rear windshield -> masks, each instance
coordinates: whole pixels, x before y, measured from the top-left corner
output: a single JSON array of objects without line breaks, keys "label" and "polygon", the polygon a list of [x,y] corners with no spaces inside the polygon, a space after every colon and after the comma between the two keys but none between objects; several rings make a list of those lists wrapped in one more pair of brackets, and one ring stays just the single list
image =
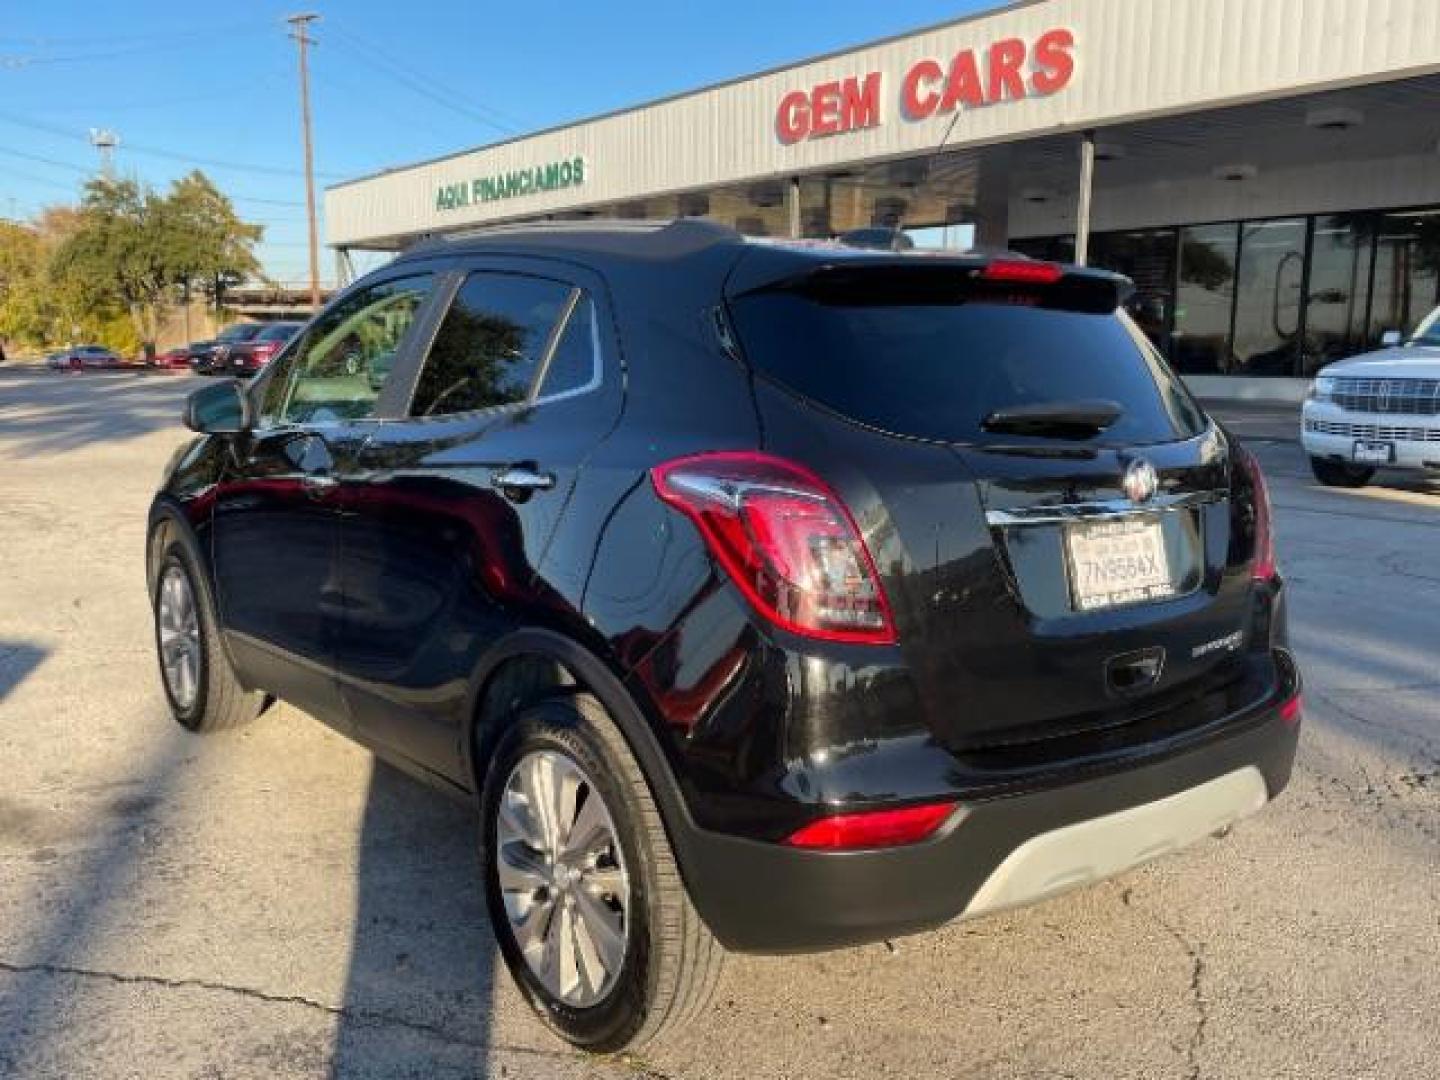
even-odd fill
[{"label": "rear windshield", "polygon": [[221,331],[217,336],[216,340],[226,342],[248,341],[256,335],[263,328],[263,324],[235,324]]},{"label": "rear windshield", "polygon": [[1059,401],[1106,399],[1122,406],[1123,415],[1093,443],[1154,443],[1192,437],[1204,429],[1204,418],[1142,333],[1119,313],[1066,309],[1042,285],[969,293],[948,274],[942,288],[911,281],[898,289],[895,279],[861,282],[856,275],[839,281],[747,293],[732,302],[731,311],[745,356],[756,368],[791,389],[851,419],[897,434],[940,441],[983,444],[1027,442],[1036,437],[985,432],[981,421],[997,409]]}]

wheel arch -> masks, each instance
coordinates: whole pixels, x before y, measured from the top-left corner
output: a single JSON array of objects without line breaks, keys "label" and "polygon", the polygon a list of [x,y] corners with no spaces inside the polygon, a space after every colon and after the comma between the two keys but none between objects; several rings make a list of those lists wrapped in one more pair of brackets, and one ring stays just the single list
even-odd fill
[{"label": "wheel arch", "polygon": [[657,735],[630,694],[613,671],[583,644],[554,631],[536,628],[518,631],[504,639],[488,653],[472,679],[470,717],[463,748],[464,768],[478,801],[483,787],[488,750],[503,729],[504,720],[524,705],[559,694],[592,694],[618,725],[651,791],[683,873],[687,838],[695,827],[685,807],[670,764]]}]

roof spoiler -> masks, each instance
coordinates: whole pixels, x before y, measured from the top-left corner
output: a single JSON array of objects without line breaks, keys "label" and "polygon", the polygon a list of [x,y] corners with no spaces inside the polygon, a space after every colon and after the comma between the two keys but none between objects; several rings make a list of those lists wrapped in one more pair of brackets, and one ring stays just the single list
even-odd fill
[{"label": "roof spoiler", "polygon": [[729,295],[734,298],[757,292],[785,291],[802,294],[824,303],[850,306],[943,305],[967,301],[989,301],[1088,313],[1111,313],[1123,305],[1135,291],[1129,278],[1102,270],[1039,261],[1013,254],[992,258],[981,255],[874,254],[858,252],[829,261],[766,267],[741,264],[730,280]]}]

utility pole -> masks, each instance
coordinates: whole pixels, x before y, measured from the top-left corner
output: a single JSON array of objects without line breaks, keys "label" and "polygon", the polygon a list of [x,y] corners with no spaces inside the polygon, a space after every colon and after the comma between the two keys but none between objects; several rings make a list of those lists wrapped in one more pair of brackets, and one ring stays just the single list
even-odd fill
[{"label": "utility pole", "polygon": [[307,58],[307,48],[312,42],[307,33],[309,24],[320,17],[314,13],[304,13],[290,16],[287,21],[295,28],[291,35],[298,43],[299,72],[308,230],[309,272],[312,311],[318,311],[320,306],[319,265],[313,165]]}]

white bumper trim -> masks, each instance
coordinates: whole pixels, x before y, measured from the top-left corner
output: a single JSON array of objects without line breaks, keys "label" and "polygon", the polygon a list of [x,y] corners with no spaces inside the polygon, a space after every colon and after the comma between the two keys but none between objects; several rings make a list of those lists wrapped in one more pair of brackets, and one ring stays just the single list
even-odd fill
[{"label": "white bumper trim", "polygon": [[984,883],[960,917],[971,918],[1045,899],[1074,888],[1102,880],[1183,847],[1257,812],[1268,800],[1268,790],[1259,769],[1249,766],[1165,798],[1064,827],[1033,837],[1014,850]]}]

